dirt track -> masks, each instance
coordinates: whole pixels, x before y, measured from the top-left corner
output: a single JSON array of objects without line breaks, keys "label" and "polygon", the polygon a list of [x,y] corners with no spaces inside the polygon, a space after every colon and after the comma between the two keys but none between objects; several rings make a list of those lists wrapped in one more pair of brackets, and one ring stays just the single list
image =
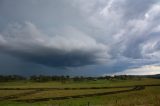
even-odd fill
[{"label": "dirt track", "polygon": [[105,89],[118,88],[129,88],[137,86],[160,86],[160,84],[156,84],[152,85],[153,84],[150,84],[146,85],[139,85],[125,86],[120,86],[106,87],[88,87],[74,88],[45,88],[47,87],[39,88],[0,88],[0,90],[44,90],[42,91],[47,90],[83,90],[87,89],[85,90],[90,89]]}]

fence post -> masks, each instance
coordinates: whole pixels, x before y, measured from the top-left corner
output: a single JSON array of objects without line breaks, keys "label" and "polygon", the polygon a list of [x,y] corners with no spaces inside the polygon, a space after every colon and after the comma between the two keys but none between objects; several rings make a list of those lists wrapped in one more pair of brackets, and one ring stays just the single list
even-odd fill
[{"label": "fence post", "polygon": [[91,105],[90,104],[90,103],[89,101],[87,106]]},{"label": "fence post", "polygon": [[116,98],[116,103],[117,105],[118,101]]}]

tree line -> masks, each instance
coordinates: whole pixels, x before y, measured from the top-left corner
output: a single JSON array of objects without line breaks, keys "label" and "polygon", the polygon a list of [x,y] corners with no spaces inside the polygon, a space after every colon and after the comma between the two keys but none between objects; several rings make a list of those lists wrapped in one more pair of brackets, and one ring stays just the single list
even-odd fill
[{"label": "tree line", "polygon": [[78,81],[76,82],[81,81],[91,80],[94,81],[102,79],[105,80],[103,79],[108,80],[121,80],[136,79],[141,79],[141,77],[139,76],[125,75],[109,76],[92,77],[77,76],[71,77],[67,75],[68,76],[55,76],[39,75],[35,75],[28,77],[26,77],[18,75],[0,75],[0,82],[4,82],[15,81],[27,80],[36,82],[40,82],[55,81],[60,81],[65,83],[67,81]]}]

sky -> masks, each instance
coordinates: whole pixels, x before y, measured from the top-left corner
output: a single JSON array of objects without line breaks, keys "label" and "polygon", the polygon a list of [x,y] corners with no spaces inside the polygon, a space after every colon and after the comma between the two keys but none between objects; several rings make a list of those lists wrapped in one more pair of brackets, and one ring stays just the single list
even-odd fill
[{"label": "sky", "polygon": [[4,75],[15,74],[28,76],[29,75],[60,75],[83,76],[92,76],[113,75],[118,74],[137,75],[160,74],[160,0],[0,0],[0,74]]}]

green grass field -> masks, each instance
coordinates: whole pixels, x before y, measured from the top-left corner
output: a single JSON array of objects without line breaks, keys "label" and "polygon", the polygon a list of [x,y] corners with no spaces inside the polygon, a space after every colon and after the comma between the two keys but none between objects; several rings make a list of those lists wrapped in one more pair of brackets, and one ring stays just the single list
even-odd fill
[{"label": "green grass field", "polygon": [[[0,106],[89,106],[138,106],[160,106],[160,85],[160,79],[142,78],[144,79],[138,80],[139,79],[123,80],[107,80],[85,81],[81,81],[77,82],[73,81],[67,81],[64,83],[56,81],[46,82],[41,83],[35,82],[26,81],[6,82],[0,83]],[[156,86],[146,86],[148,85],[158,85]],[[142,87],[137,89],[136,86]],[[121,91],[123,92],[118,92]]]}]

